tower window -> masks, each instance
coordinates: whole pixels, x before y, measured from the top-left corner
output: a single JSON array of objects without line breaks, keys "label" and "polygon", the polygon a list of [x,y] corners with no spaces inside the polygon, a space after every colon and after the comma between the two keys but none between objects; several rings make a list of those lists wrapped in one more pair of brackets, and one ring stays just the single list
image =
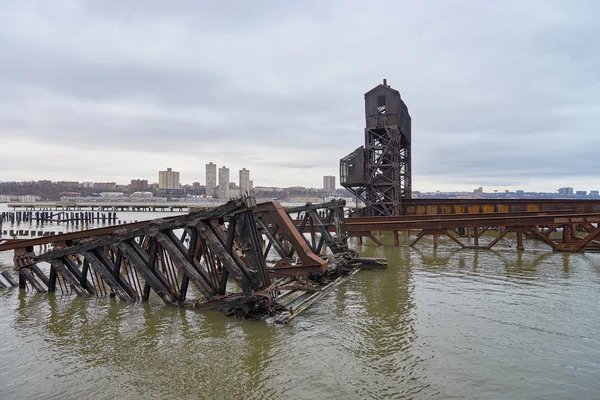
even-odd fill
[{"label": "tower window", "polygon": [[378,116],[379,115],[384,115],[386,112],[385,96],[378,96],[377,99],[378,104],[377,109]]}]

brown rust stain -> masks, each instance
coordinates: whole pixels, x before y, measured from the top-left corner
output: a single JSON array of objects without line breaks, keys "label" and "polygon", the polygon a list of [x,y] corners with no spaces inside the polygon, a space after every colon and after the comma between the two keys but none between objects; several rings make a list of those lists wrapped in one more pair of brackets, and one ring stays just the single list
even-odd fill
[{"label": "brown rust stain", "polygon": [[441,208],[441,213],[444,214],[451,214],[452,212],[452,208],[454,208],[450,205],[442,205]]},{"label": "brown rust stain", "polygon": [[509,206],[506,204],[496,204],[496,208],[498,213],[504,213],[509,212]]},{"label": "brown rust stain", "polygon": [[495,212],[495,208],[494,205],[484,204],[486,205],[482,205],[483,212],[486,213],[493,213]]},{"label": "brown rust stain", "polygon": [[471,214],[476,214],[480,213],[480,205],[470,205],[468,208],[468,213]]}]

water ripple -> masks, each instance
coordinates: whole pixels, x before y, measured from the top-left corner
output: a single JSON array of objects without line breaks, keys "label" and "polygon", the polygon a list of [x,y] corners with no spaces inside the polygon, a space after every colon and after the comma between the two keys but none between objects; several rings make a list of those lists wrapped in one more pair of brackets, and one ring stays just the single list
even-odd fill
[{"label": "water ripple", "polygon": [[287,326],[282,327],[228,318],[216,312],[165,308],[157,298],[145,305],[121,303],[113,299],[77,299],[72,296],[23,294],[15,290],[0,291],[0,359],[0,398],[66,399],[85,398],[278,399],[483,398],[600,398],[597,378],[600,374],[600,323],[596,317],[596,307],[600,293],[600,255],[567,255],[536,250],[520,253],[513,250],[485,251],[459,250],[442,244],[436,251],[423,245],[418,249],[391,246],[393,238],[382,235],[386,247],[362,246],[363,256],[386,256],[390,265],[387,270],[362,271]]}]

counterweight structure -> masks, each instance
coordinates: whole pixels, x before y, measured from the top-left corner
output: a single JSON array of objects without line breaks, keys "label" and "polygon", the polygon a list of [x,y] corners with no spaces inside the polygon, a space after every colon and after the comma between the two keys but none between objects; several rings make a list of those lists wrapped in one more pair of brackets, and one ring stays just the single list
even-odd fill
[{"label": "counterweight structure", "polygon": [[358,148],[353,152],[340,160],[340,183],[357,197],[365,206],[363,216],[394,216],[401,215],[402,205],[402,199],[410,199],[412,194],[411,183],[411,118],[407,108],[398,91],[390,87],[384,78],[383,84],[377,86],[365,94],[365,112],[366,116],[365,139],[365,145]]}]

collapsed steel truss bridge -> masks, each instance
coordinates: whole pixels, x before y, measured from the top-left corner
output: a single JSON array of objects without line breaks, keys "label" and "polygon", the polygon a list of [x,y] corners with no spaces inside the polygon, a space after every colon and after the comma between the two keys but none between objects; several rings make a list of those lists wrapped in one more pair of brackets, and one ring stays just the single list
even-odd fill
[{"label": "collapsed steel truss bridge", "polygon": [[[110,295],[125,301],[147,301],[152,292],[168,305],[209,307],[217,306],[237,315],[256,318],[277,314],[285,319],[315,300],[327,287],[315,282],[337,283],[339,278],[349,273],[356,254],[348,249],[344,218],[344,201],[333,201],[325,204],[304,206],[289,210],[274,202],[259,204],[251,197],[231,201],[217,208],[174,217],[27,240],[13,240],[0,244],[0,251],[14,249],[15,269],[18,273],[18,285],[23,288],[30,287],[39,292],[54,292],[73,293],[79,296]],[[52,244],[53,250],[40,254],[34,252],[35,246]],[[17,284],[5,270],[3,276],[10,286]],[[295,213],[301,224],[297,227],[289,213]],[[50,267],[45,271],[39,266],[44,263]],[[233,293],[229,292],[233,285],[238,290]],[[302,232],[308,230],[308,238]]]}]

